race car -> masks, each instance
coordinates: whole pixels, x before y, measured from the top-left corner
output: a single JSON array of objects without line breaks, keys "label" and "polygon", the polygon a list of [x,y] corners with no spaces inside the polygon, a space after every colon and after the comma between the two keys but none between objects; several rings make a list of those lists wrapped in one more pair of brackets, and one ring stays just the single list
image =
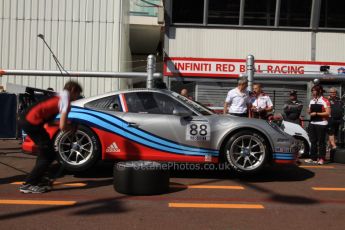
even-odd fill
[{"label": "race car", "polygon": [[[234,169],[243,173],[254,173],[259,171],[268,163],[295,164],[298,151],[298,144],[294,138],[286,133],[275,124],[264,120],[244,118],[228,115],[220,115],[214,113],[206,107],[174,92],[168,90],[154,89],[131,89],[83,99],[73,102],[68,118],[73,124],[78,124],[77,132],[64,132],[59,130],[57,121],[44,126],[54,141],[59,160],[71,171],[83,171],[93,166],[99,159],[120,161],[133,160],[148,160],[168,162],[219,163],[224,162],[229,164]],[[26,136],[22,149],[32,153],[35,149],[35,144]]]}]

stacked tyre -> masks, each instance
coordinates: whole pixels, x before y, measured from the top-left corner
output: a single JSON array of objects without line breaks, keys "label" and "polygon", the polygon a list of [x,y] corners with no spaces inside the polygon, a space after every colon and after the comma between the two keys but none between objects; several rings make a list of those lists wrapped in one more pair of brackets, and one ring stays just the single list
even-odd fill
[{"label": "stacked tyre", "polygon": [[334,162],[339,163],[343,163],[344,165],[345,161],[345,149],[343,148],[337,148],[335,153],[334,156]]},{"label": "stacked tyre", "polygon": [[115,163],[114,168],[114,188],[117,192],[130,195],[152,195],[161,194],[165,193],[169,191],[169,170],[165,168],[163,164],[158,162],[148,161],[129,161],[125,162],[121,162]]}]

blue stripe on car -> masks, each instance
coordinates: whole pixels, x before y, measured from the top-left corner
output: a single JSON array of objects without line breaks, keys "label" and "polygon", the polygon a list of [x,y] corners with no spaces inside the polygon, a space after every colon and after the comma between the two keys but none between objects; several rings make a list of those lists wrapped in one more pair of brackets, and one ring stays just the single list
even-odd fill
[{"label": "blue stripe on car", "polygon": [[[97,126],[108,131],[113,132],[126,138],[149,147],[159,150],[161,150],[178,154],[191,155],[197,155],[201,156],[208,155],[218,155],[218,152],[212,151],[207,152],[203,149],[184,147],[186,146],[177,146],[180,148],[176,149],[177,148],[162,145],[159,143],[152,142],[138,136],[134,134],[120,128],[115,125],[108,122],[93,115],[84,113],[71,112],[69,114],[69,118],[74,119],[82,120],[86,123],[90,124],[94,126]],[[123,135],[120,134],[123,133]]]},{"label": "blue stripe on car", "polygon": [[[165,139],[147,132],[139,128],[130,127],[127,122],[117,117],[110,114],[92,110],[81,108],[77,108],[73,107],[71,112],[79,112],[91,114],[96,116],[101,119],[107,121],[105,122],[110,122],[110,124],[115,125],[124,130],[133,134],[146,139],[146,140],[165,145],[169,147],[190,151],[207,152],[207,153],[212,152],[216,154],[218,154],[217,150],[203,148],[193,147],[195,146],[182,145],[179,143],[174,142],[170,140]],[[101,118],[106,118],[104,119]]]},{"label": "blue stripe on car", "polygon": [[295,155],[292,153],[273,153],[273,157],[274,159],[283,160],[293,160],[295,159]]}]

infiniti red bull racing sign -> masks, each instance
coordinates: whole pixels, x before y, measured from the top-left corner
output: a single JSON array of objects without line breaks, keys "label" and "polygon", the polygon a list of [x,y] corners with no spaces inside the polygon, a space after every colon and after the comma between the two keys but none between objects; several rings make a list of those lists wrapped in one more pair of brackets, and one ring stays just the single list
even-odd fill
[{"label": "infiniti red bull racing sign", "polygon": [[[165,61],[164,72],[165,76],[199,77],[218,77],[235,78],[239,76],[239,74],[246,72],[246,60],[242,59],[218,59],[196,58],[186,58],[177,57],[173,58],[166,58]],[[267,60],[255,60],[255,71],[258,73],[281,74],[296,74],[315,73],[319,72],[321,66],[330,66],[329,73],[340,74],[344,74],[345,78],[345,63],[337,62],[321,62],[301,61]]]}]

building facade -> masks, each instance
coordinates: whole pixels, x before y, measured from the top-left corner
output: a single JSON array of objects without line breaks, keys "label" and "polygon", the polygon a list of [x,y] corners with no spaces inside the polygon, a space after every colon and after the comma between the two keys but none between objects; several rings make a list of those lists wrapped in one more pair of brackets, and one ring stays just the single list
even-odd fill
[{"label": "building facade", "polygon": [[[129,40],[129,24],[130,2],[126,0],[7,0],[0,0],[0,69],[54,70],[58,70],[56,63],[41,39],[36,36],[42,33],[57,57],[66,70],[82,71],[124,72],[132,70],[132,61]],[[5,86],[7,82],[44,89],[51,87],[56,90],[61,90],[65,82],[71,79],[78,80],[83,87],[85,96],[91,96],[122,88],[128,88],[130,83],[125,79],[94,77],[51,77],[29,76],[1,76],[0,84]]]},{"label": "building facade", "polygon": [[[343,74],[345,65],[345,15],[342,11],[345,7],[345,2],[340,0],[191,0],[187,1],[179,0],[165,0],[166,15],[165,42],[164,46],[165,58],[165,67],[164,74],[167,78],[171,88],[175,90],[185,87],[189,88],[194,94],[195,99],[205,104],[216,107],[222,106],[227,92],[236,85],[236,79],[240,74],[245,72],[245,57],[251,53],[256,58],[256,71],[261,73],[274,74],[291,74],[320,73],[320,66],[325,65],[330,66],[330,73]],[[295,82],[283,81],[285,77],[281,76],[274,81],[262,81],[265,90],[274,99],[276,112],[281,112],[283,102],[288,98],[288,91],[293,89],[298,91],[299,98],[307,104],[310,96],[310,82],[302,81]],[[336,86],[342,94],[342,81],[337,82],[322,82],[325,88]]]}]

